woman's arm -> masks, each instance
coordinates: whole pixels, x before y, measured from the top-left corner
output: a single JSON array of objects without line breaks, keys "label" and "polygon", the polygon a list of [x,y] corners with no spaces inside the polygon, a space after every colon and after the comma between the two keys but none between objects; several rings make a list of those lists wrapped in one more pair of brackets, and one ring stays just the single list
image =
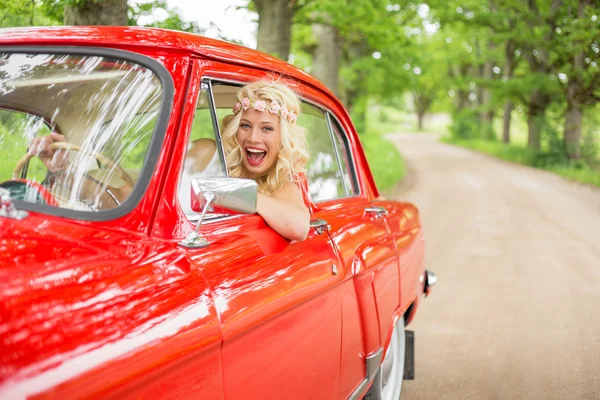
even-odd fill
[{"label": "woman's arm", "polygon": [[307,237],[310,227],[310,214],[304,203],[301,192],[295,184],[291,181],[287,181],[284,186],[271,196],[259,193],[257,200],[257,213],[262,216],[267,224],[273,229],[281,235],[290,240],[302,241]]}]

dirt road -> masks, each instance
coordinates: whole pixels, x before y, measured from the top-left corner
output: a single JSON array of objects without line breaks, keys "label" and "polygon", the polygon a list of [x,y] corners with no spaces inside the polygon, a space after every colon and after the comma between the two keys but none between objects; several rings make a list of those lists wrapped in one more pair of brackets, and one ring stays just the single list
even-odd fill
[{"label": "dirt road", "polygon": [[387,137],[399,147],[410,169],[409,180],[393,193],[394,198],[413,202],[420,207],[427,243],[426,265],[438,275],[439,280],[431,296],[423,301],[411,328],[416,332],[416,381],[405,381],[401,399],[600,399],[600,191],[569,182],[549,173],[496,160],[490,157],[439,143],[433,136],[394,134]]}]

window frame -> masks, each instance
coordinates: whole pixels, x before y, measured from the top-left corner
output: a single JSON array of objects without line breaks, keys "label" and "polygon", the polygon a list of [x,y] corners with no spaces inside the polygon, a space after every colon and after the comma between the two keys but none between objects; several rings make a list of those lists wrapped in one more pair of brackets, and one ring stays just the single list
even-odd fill
[{"label": "window frame", "polygon": [[[353,193],[345,198],[360,196],[362,193],[358,178],[354,156],[347,134],[339,120],[331,110],[327,110],[327,118],[334,146],[340,167],[343,165],[341,157],[341,150],[339,149],[335,140],[334,123],[338,130],[340,135],[340,139],[345,148],[346,157],[349,162],[348,168],[349,168],[350,179],[353,186]],[[346,186],[345,179],[344,181],[344,186]]]},{"label": "window frame", "polygon": [[[334,201],[360,197],[364,193],[360,185],[356,168],[355,156],[347,134],[335,113],[329,108],[321,104],[306,98],[305,96],[298,95],[300,101],[308,104],[320,110],[324,115],[328,128],[329,135],[333,148],[336,153],[336,159],[341,172],[342,166],[340,150],[335,141],[332,122],[338,125],[342,141],[346,149],[346,155],[350,163],[348,172],[356,192],[350,195],[317,201],[312,199],[310,200],[313,205],[324,204]],[[225,166],[227,177],[229,173],[224,159],[224,149],[222,145],[222,133],[218,121],[218,117],[214,98],[213,85],[220,84],[238,87],[242,87],[251,81],[229,79],[211,76],[210,74],[204,74],[200,76],[200,83],[198,92],[198,96],[203,87],[203,84],[207,84],[209,89],[209,105],[213,127],[218,137],[217,144],[220,148],[220,157],[223,157],[223,165]],[[242,217],[245,215],[217,215],[204,221],[203,224],[207,224],[229,219]],[[196,223],[199,216],[189,216],[183,212],[189,222]],[[346,183],[342,176],[343,184],[348,194]],[[188,136],[191,132],[186,133]]]},{"label": "window frame", "polygon": [[167,127],[170,120],[173,108],[175,88],[170,72],[161,63],[147,55],[113,48],[84,46],[29,46],[25,45],[13,46],[2,45],[0,49],[0,53],[11,54],[49,54],[98,57],[110,58],[133,63],[143,67],[153,72],[159,80],[162,86],[162,90],[157,120],[153,130],[141,173],[130,195],[121,205],[111,209],[94,211],[80,211],[40,204],[32,203],[17,199],[13,200],[14,205],[19,209],[37,212],[72,219],[88,221],[109,221],[125,216],[135,209],[142,199],[149,186],[151,178],[154,173],[164,142]]}]

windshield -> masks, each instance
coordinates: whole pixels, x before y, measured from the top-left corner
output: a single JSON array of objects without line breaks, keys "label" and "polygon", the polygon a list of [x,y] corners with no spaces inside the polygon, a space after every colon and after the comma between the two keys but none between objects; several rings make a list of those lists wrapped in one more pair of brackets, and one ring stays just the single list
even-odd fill
[{"label": "windshield", "polygon": [[126,201],[133,190],[144,164],[160,108],[163,88],[160,80],[152,70],[132,62],[99,56],[48,54],[0,53],[0,186],[10,190],[13,199],[73,210],[94,212],[118,207]]}]

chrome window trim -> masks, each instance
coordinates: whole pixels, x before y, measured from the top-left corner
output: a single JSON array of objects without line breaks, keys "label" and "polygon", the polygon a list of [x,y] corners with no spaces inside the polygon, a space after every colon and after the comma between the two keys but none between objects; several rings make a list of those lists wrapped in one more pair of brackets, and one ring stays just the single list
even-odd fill
[{"label": "chrome window trim", "polygon": [[340,155],[340,151],[338,148],[335,137],[335,133],[332,126],[330,117],[330,113],[326,112],[325,116],[330,134],[331,139],[338,164],[339,170],[342,175],[341,178],[343,187],[347,198],[350,195],[345,179],[343,170],[344,171],[341,160]]},{"label": "chrome window trim", "polygon": [[209,79],[205,79],[203,78],[201,82],[201,89],[206,84],[208,91],[208,99],[211,112],[211,118],[213,125],[213,129],[215,133],[215,138],[219,151],[219,155],[221,162],[224,167],[226,176],[229,177],[229,172],[225,160],[224,146],[223,146],[220,129],[214,97],[212,86],[212,81]]},{"label": "chrome window trim", "polygon": [[362,193],[361,187],[359,183],[358,176],[355,163],[355,155],[353,152],[349,142],[348,135],[346,131],[339,120],[333,112],[328,111],[329,118],[333,118],[333,122],[339,127],[340,131],[341,139],[346,148],[348,159],[350,163],[349,167],[352,183],[357,191],[357,193],[353,195],[347,197],[356,197],[361,195]]}]

